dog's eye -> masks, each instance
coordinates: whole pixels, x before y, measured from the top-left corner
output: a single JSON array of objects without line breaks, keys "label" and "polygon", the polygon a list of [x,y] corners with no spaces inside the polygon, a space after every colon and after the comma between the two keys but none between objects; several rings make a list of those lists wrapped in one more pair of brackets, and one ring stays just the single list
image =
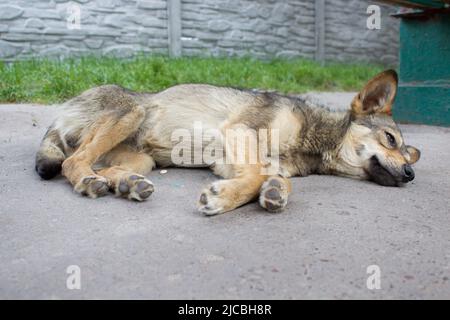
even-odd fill
[{"label": "dog's eye", "polygon": [[387,139],[390,145],[394,147],[396,146],[396,141],[393,135],[388,132],[385,132]]}]

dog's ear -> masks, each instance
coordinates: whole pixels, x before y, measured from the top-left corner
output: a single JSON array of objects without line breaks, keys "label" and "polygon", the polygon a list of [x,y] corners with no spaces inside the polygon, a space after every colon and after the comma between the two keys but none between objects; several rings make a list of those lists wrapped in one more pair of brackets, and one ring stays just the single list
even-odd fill
[{"label": "dog's ear", "polygon": [[353,100],[351,104],[352,111],[355,116],[365,115],[377,113],[382,113],[390,115],[392,114],[392,106],[397,92],[398,78],[397,73],[393,70],[387,70],[377,75],[369,81],[357,96]]},{"label": "dog's ear", "polygon": [[420,158],[421,154],[420,150],[412,146],[408,146],[410,145],[406,146],[407,152],[409,156],[409,159],[407,159],[409,164],[413,164],[417,162]]}]

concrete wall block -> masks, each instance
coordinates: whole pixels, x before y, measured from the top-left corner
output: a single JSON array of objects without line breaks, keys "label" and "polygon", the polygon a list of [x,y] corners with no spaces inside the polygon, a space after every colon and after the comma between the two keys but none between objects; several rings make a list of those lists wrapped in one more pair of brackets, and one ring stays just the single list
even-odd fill
[{"label": "concrete wall block", "polygon": [[208,22],[208,29],[214,32],[221,32],[229,30],[231,27],[231,23],[225,20],[221,19],[219,20],[212,20]]},{"label": "concrete wall block", "polygon": [[2,35],[2,39],[10,42],[21,43],[25,43],[33,41],[40,41],[41,39],[41,37],[40,36],[36,36],[36,34],[16,33],[8,33],[3,36]]},{"label": "concrete wall block", "polygon": [[166,1],[150,0],[143,0],[137,2],[137,7],[141,9],[148,9],[152,10],[159,9],[165,9],[167,8],[167,4]]},{"label": "concrete wall block", "polygon": [[25,49],[25,45],[15,44],[8,41],[0,40],[0,58],[10,58],[14,57],[18,55]]},{"label": "concrete wall block", "polygon": [[306,15],[300,15],[302,16],[297,16],[295,20],[297,24],[313,25],[315,22],[315,17],[311,15],[312,16]]},{"label": "concrete wall block", "polygon": [[0,5],[0,20],[10,20],[15,19],[19,17],[24,13],[24,9],[18,6],[14,5]]},{"label": "concrete wall block", "polygon": [[275,5],[271,11],[270,17],[270,21],[277,22],[284,24],[286,24],[287,21],[295,18],[296,13],[291,6],[285,3],[280,2]]},{"label": "concrete wall block", "polygon": [[128,21],[128,25],[124,25],[129,28],[132,27],[155,27],[167,29],[167,19],[162,19],[157,17],[149,16],[129,16],[125,18],[124,17],[124,21]]},{"label": "concrete wall block", "polygon": [[134,56],[138,50],[136,50],[136,46],[128,45],[117,45],[106,48],[102,52],[106,55],[113,56],[121,58],[130,58]]},{"label": "concrete wall block", "polygon": [[[362,62],[366,61],[377,62],[385,64],[394,65],[397,63],[398,42],[398,20],[388,16],[393,10],[390,6],[381,5],[381,30],[370,30],[366,28],[367,15],[366,10],[370,2],[362,1],[351,1],[351,2],[340,0],[328,0],[326,5],[331,6],[335,9],[326,11],[325,50],[327,59],[332,59],[336,57],[341,61],[349,61],[353,60]],[[384,58],[381,59],[380,50],[384,52]]]},{"label": "concrete wall block", "polygon": [[69,48],[75,48],[80,49],[87,48],[87,47],[84,42],[75,40],[64,40],[63,39],[62,44]]},{"label": "concrete wall block", "polygon": [[75,53],[78,50],[72,49],[72,50],[63,45],[59,44],[57,45],[49,46],[45,46],[44,48],[39,51],[39,54],[45,57],[64,58],[68,57]]},{"label": "concrete wall block", "polygon": [[26,20],[25,24],[25,28],[42,29],[44,29],[46,26],[45,22],[41,19],[37,18],[30,18]]},{"label": "concrete wall block", "polygon": [[191,11],[185,10],[182,9],[181,13],[182,21],[184,20],[199,21],[209,21],[210,19],[210,17],[208,17],[198,12]]},{"label": "concrete wall block", "polygon": [[109,27],[115,28],[122,29],[124,28],[124,24],[125,20],[124,19],[124,15],[120,14],[113,14],[105,16],[101,24],[104,26]]},{"label": "concrete wall block", "polygon": [[62,16],[60,14],[55,8],[41,8],[26,7],[24,10],[23,17],[26,18],[33,18],[48,19],[52,19],[59,20],[63,19],[65,20],[66,15]]},{"label": "concrete wall block", "polygon": [[[7,60],[29,57],[33,55],[58,56],[58,50],[64,56],[93,52],[101,54],[116,54],[121,57],[130,57],[135,52],[168,52],[168,21],[167,0],[54,0],[50,1],[28,0],[3,0],[0,6],[0,35],[2,40],[0,58]],[[281,57],[314,57],[316,49],[315,0],[257,0],[181,0],[182,54],[189,54],[238,56],[251,55],[262,58]],[[394,65],[397,61],[399,21],[388,16],[393,10],[388,6],[382,5],[382,30],[367,30],[366,25],[368,0],[326,0],[325,7],[324,55],[326,59],[342,61],[370,61]],[[73,3],[78,4],[81,10],[81,30],[72,30],[67,28],[68,6]]]},{"label": "concrete wall block", "polygon": [[246,42],[237,41],[229,40],[219,40],[217,43],[218,46],[224,48],[234,48],[245,49],[249,49],[252,47],[252,43]]},{"label": "concrete wall block", "polygon": [[96,0],[97,4],[100,8],[113,8],[117,7],[121,5],[121,1],[119,0]]},{"label": "concrete wall block", "polygon": [[241,12],[241,15],[250,18],[257,18],[259,15],[259,7],[257,3],[253,3],[249,5],[245,6]]},{"label": "concrete wall block", "polygon": [[188,48],[193,49],[200,49],[205,47],[205,43],[196,39],[182,39],[181,41],[183,49],[183,50]]},{"label": "concrete wall block", "polygon": [[159,28],[139,28],[137,31],[138,35],[140,36],[144,36],[150,39],[166,39],[167,41],[168,35],[167,29]]},{"label": "concrete wall block", "polygon": [[92,49],[99,49],[103,46],[104,42],[103,40],[93,39],[85,39],[84,42],[87,48]]},{"label": "concrete wall block", "polygon": [[145,43],[144,47],[149,48],[156,48],[167,49],[168,45],[167,44],[167,40],[165,39],[147,39],[149,40]]}]

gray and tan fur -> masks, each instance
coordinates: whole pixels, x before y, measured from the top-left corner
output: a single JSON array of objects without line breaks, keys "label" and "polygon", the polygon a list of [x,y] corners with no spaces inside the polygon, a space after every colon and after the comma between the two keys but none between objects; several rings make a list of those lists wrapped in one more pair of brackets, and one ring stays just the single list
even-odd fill
[{"label": "gray and tan fur", "polygon": [[300,98],[276,94],[197,84],[178,85],[157,93],[136,93],[114,85],[107,85],[91,89],[67,102],[62,113],[51,126],[45,136],[36,157],[36,170],[43,179],[50,179],[61,172],[70,181],[76,192],[94,198],[104,195],[110,190],[119,196],[140,201],[147,199],[154,190],[153,184],[145,177],[155,166],[164,167],[174,165],[171,159],[171,152],[174,145],[171,136],[175,129],[187,129],[192,131],[194,122],[201,122],[204,130],[219,128],[221,132],[238,125],[253,129],[279,129],[280,169],[277,175],[263,175],[260,170],[269,164],[261,162],[254,164],[214,164],[210,166],[214,173],[224,178],[213,183],[201,192],[198,203],[199,210],[205,214],[212,215],[232,210],[258,198],[261,206],[272,212],[281,211],[286,205],[291,188],[289,177],[313,174],[328,174],[370,180],[382,185],[398,186],[413,179],[415,174],[410,165],[419,160],[420,152],[413,147],[405,145],[401,132],[392,119],[391,111],[397,88],[397,74],[390,69],[374,77],[353,100],[350,109],[345,112],[333,112],[323,108],[310,106]]}]

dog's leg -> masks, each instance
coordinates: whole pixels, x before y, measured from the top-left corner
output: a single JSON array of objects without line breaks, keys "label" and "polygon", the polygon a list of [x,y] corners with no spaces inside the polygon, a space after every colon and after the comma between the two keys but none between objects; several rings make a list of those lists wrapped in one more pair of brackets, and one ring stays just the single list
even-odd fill
[{"label": "dog's leg", "polygon": [[288,196],[291,191],[291,183],[289,179],[284,177],[280,175],[275,175],[269,177],[263,184],[260,190],[259,200],[259,204],[269,212],[279,212],[283,210],[287,204]]},{"label": "dog's leg", "polygon": [[145,153],[135,151],[125,146],[119,146],[106,155],[104,161],[109,167],[98,171],[97,174],[106,178],[110,183],[110,188],[114,191],[117,196],[125,197],[131,200],[143,201],[149,197],[154,190],[153,183],[144,176],[151,171],[155,165],[153,158],[149,155]]},{"label": "dog's leg", "polygon": [[230,211],[255,199],[258,195],[262,185],[267,178],[267,176],[261,174],[261,165],[248,165],[244,166],[234,166],[235,175],[234,178],[216,181],[202,191],[198,206],[199,211],[207,215],[213,215]]},{"label": "dog's leg", "polygon": [[[227,125],[223,127],[224,145],[227,156],[225,165],[214,166],[214,172],[226,178],[225,180],[220,180],[213,183],[202,191],[199,201],[198,206],[199,211],[207,215],[214,215],[232,210],[255,199],[261,194],[263,194],[262,198],[270,198],[270,204],[267,200],[262,202],[263,207],[271,211],[279,211],[286,205],[279,198],[287,200],[287,195],[290,190],[290,185],[288,180],[285,181],[281,176],[272,176],[279,170],[277,161],[262,159],[258,151],[260,145],[268,144],[267,140],[260,143],[254,143],[258,141],[256,132],[245,126],[237,124],[236,126],[232,125]],[[243,137],[241,144],[237,144],[235,138]],[[267,188],[265,183],[270,178],[271,188]],[[247,164],[236,164],[236,162],[242,161]],[[233,134],[234,129],[242,131],[237,131]],[[230,135],[229,129],[232,131]],[[277,186],[275,182],[279,182]]]},{"label": "dog's leg", "polygon": [[92,166],[99,158],[124,140],[131,134],[136,131],[144,119],[145,111],[143,107],[137,105],[130,108],[130,109],[124,116],[112,115],[105,115],[95,122],[82,140],[80,147],[76,150],[74,154],[65,160],[62,165],[62,173],[70,182],[74,187],[74,191],[93,198],[106,194],[109,188],[109,181],[105,178],[94,173]]}]

